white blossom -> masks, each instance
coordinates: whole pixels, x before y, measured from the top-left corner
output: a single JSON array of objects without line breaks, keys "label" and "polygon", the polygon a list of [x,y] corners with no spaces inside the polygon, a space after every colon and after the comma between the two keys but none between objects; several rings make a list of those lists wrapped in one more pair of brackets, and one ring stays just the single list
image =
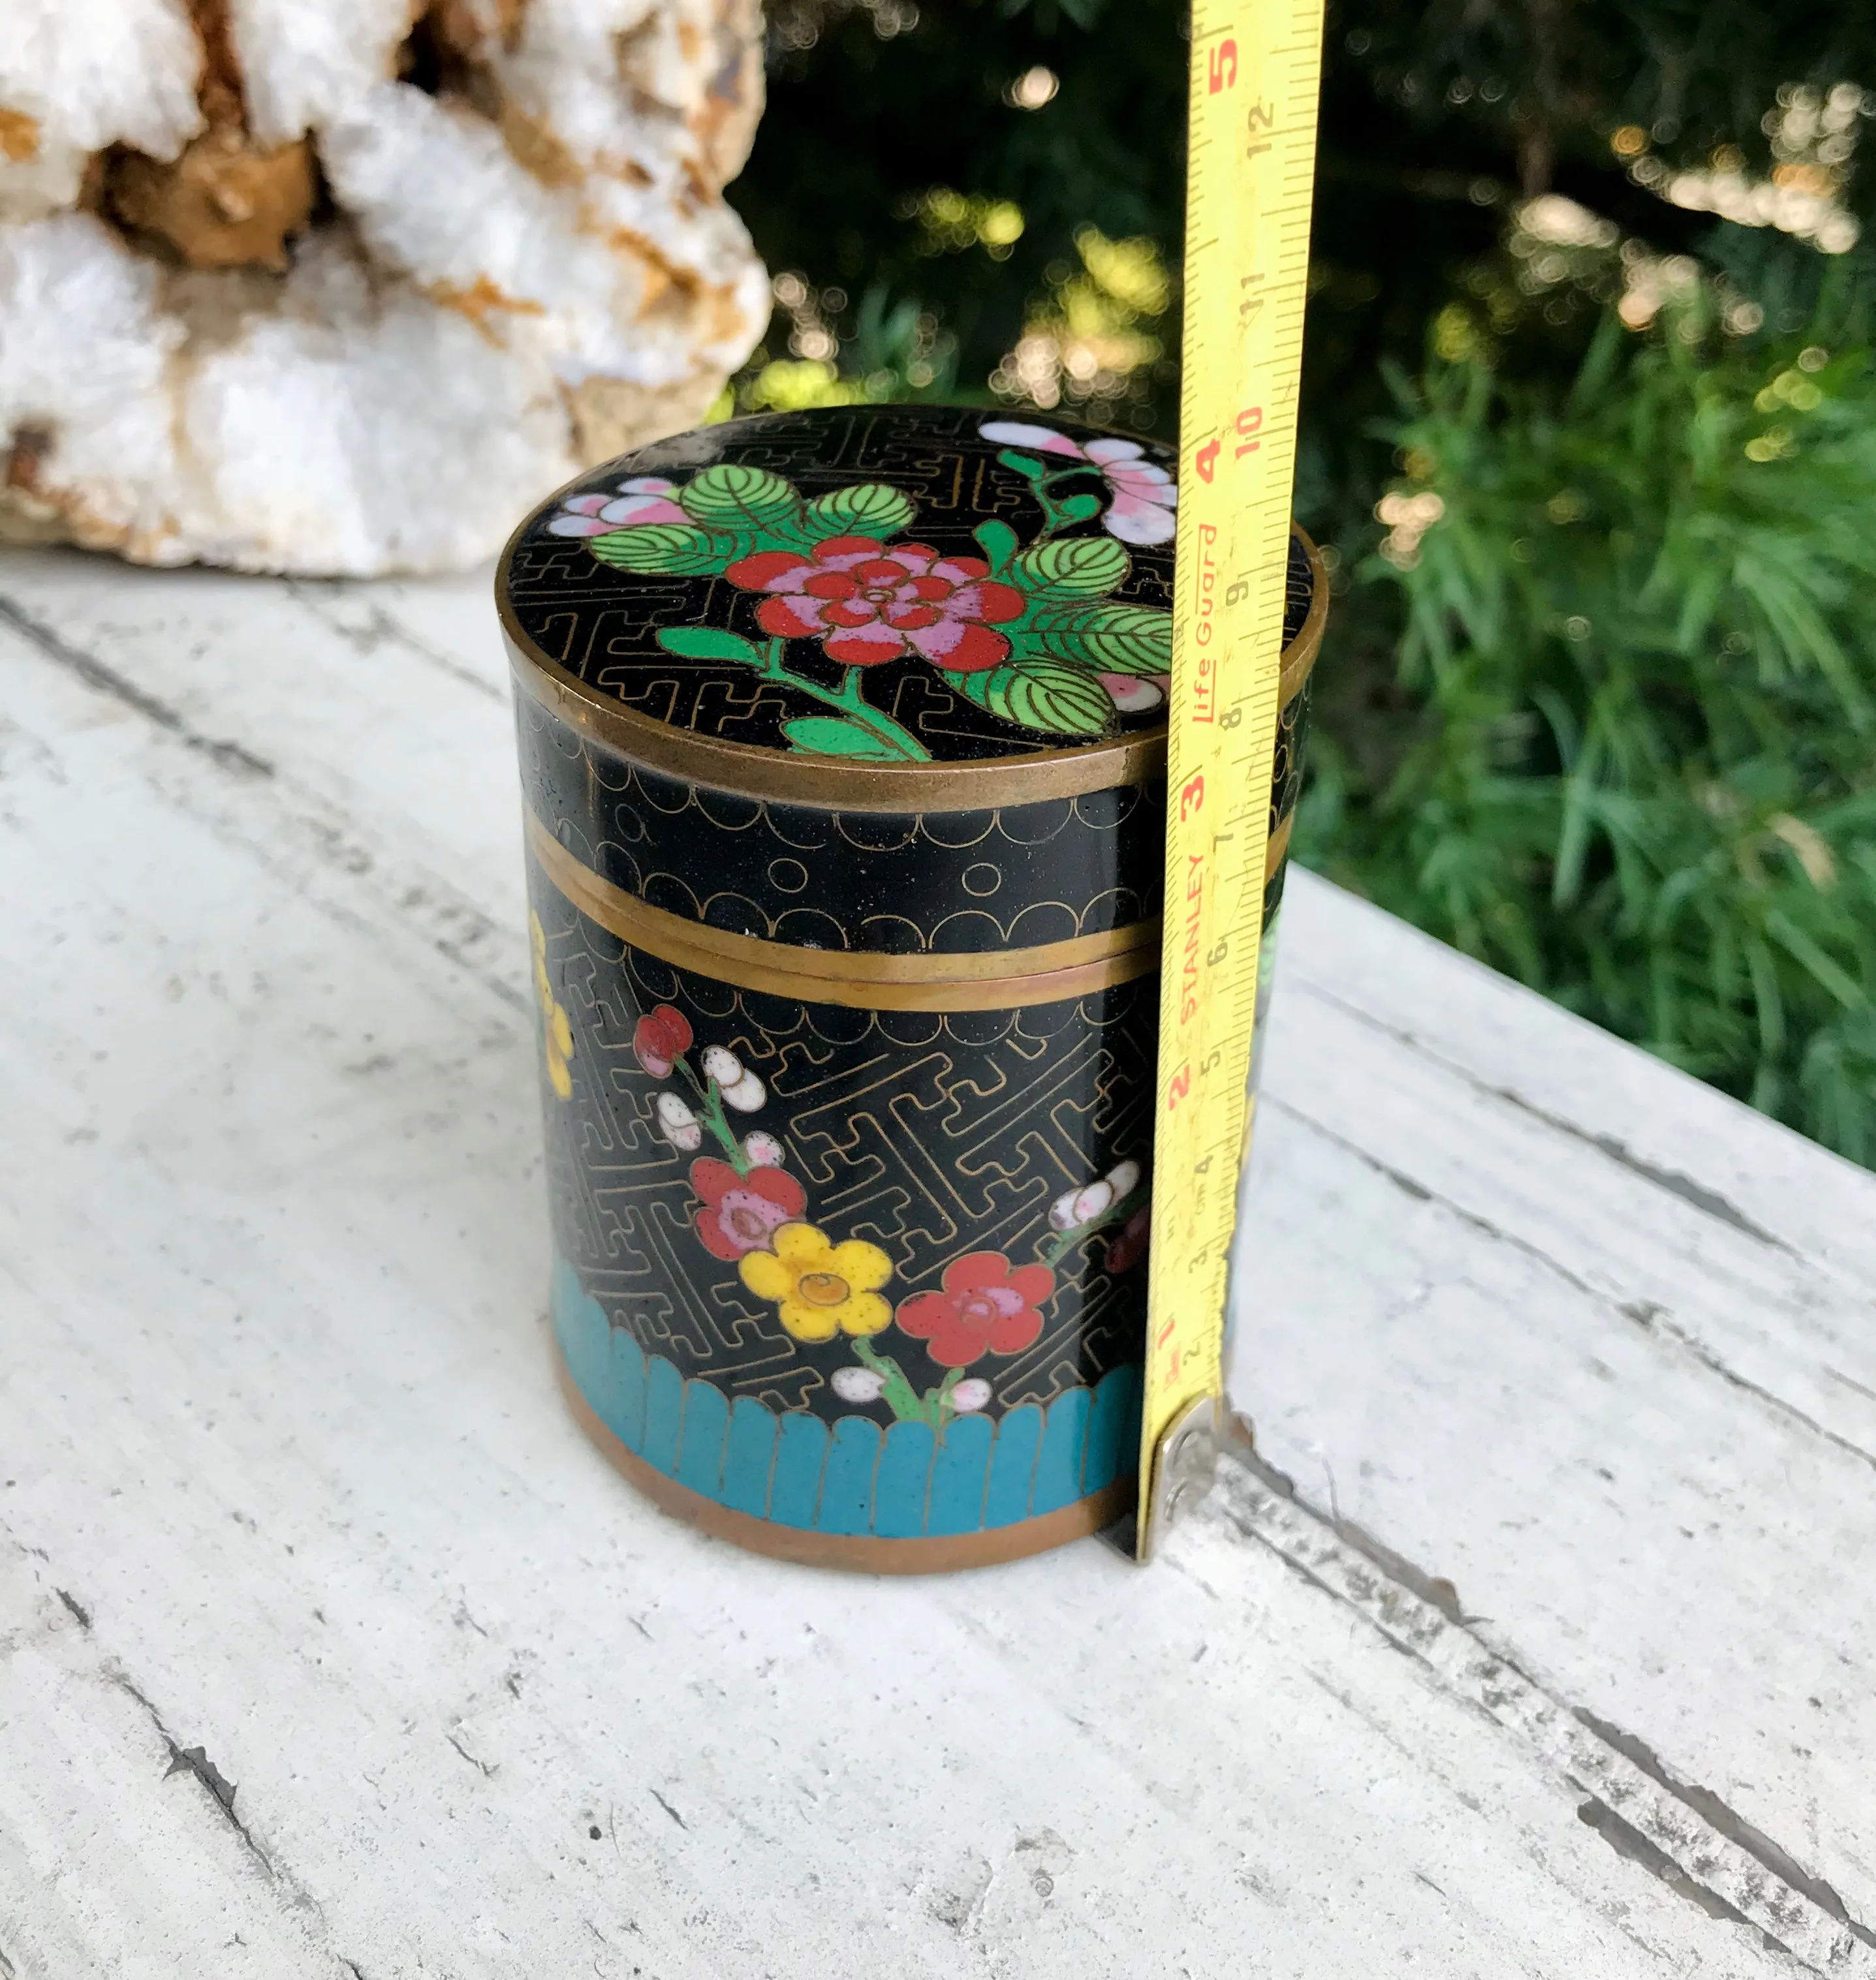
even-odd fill
[{"label": "white blossom", "polygon": [[740,1078],[733,1083],[722,1087],[721,1097],[725,1105],[740,1112],[751,1112],[760,1108],[766,1101],[766,1090],[761,1080],[753,1072],[742,1071]]},{"label": "white blossom", "polygon": [[705,1075],[716,1080],[720,1086],[726,1089],[737,1083],[743,1075],[743,1068],[737,1056],[722,1045],[712,1045],[704,1051],[702,1063]]},{"label": "white blossom", "polygon": [[1116,1194],[1110,1182],[1104,1179],[1089,1183],[1073,1197],[1071,1228],[1090,1223],[1102,1215],[1112,1205]]},{"label": "white blossom", "polygon": [[655,1108],[660,1131],[672,1144],[684,1151],[694,1151],[701,1145],[701,1129],[690,1105],[677,1093],[665,1090],[656,1095]]}]

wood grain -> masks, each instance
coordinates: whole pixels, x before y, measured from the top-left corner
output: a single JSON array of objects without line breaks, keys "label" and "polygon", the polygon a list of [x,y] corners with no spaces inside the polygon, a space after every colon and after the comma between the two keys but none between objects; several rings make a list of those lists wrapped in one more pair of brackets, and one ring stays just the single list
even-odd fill
[{"label": "wood grain", "polygon": [[1876,1508],[1876,1184],[1301,874],[1289,898],[1236,1321],[1236,1397],[1257,1417],[1266,1471],[1236,1470],[1146,1576],[1099,1543],[926,1583],[832,1576],[735,1553],[647,1507],[586,1443],[555,1397],[542,1314],[546,1266],[511,725],[497,636],[477,584],[293,587],[24,553],[0,561],[0,812],[8,902],[0,943],[0,1955],[17,1975],[1876,1975],[1868,1551]]}]

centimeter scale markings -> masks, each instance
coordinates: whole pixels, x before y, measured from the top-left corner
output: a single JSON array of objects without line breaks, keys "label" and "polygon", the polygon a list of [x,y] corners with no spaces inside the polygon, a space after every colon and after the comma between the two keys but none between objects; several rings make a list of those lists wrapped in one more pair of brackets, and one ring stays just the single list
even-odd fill
[{"label": "centimeter scale markings", "polygon": [[1165,925],[1137,1558],[1149,1560],[1163,1518],[1166,1456],[1189,1412],[1210,1398],[1221,1409],[1226,1278],[1246,1124],[1279,697],[1324,0],[1196,0],[1192,19],[1179,489],[1169,742]]}]

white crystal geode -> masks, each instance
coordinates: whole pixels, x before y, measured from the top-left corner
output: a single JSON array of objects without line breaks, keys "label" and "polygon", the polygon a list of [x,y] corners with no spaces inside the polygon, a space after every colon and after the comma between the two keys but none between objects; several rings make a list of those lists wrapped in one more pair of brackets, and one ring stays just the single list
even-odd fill
[{"label": "white crystal geode", "polygon": [[0,0],[0,538],[68,540],[156,565],[202,560],[246,570],[356,575],[457,568],[493,553],[517,517],[576,470],[697,422],[767,322],[766,275],[720,190],[746,158],[761,102],[760,0]]}]

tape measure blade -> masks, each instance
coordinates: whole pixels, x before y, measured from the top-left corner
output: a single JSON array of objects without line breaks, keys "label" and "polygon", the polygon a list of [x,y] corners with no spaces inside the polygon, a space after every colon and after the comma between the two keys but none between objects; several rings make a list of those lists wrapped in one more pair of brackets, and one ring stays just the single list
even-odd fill
[{"label": "tape measure blade", "polygon": [[1200,1397],[1219,1391],[1226,1288],[1254,1018],[1287,573],[1322,18],[1322,0],[1196,0],[1192,35],[1180,484],[1169,746],[1167,854],[1138,1558],[1149,1559],[1168,1494],[1155,1490],[1163,1443]]}]

